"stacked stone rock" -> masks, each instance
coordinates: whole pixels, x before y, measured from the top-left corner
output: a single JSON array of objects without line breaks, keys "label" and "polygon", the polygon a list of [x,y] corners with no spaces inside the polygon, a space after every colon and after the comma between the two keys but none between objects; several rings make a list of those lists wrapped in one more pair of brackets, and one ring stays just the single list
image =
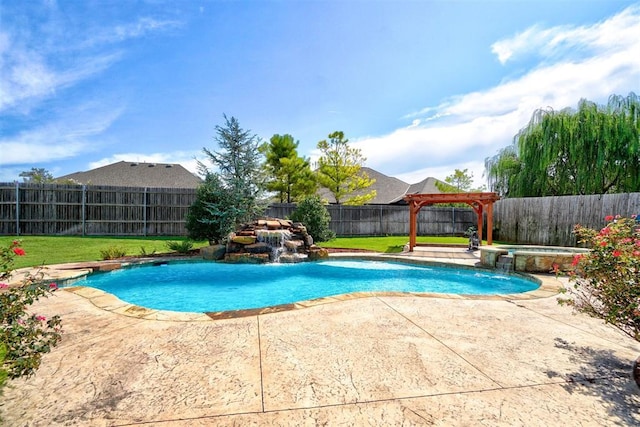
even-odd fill
[{"label": "stacked stone rock", "polygon": [[314,245],[312,236],[308,234],[306,227],[300,223],[295,223],[289,220],[273,218],[261,219],[243,225],[228,236],[227,245],[215,245],[202,249],[201,253],[205,259],[225,260],[231,262],[261,263],[266,262],[297,262],[307,260],[315,260],[329,256],[327,250]]}]

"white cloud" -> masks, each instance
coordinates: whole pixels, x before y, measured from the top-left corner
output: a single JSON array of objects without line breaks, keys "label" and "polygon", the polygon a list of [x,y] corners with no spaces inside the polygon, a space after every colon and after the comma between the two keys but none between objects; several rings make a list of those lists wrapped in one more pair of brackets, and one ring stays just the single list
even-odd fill
[{"label": "white cloud", "polygon": [[[631,91],[637,91],[640,81],[640,7],[632,7],[605,21],[592,26],[579,28],[557,27],[546,29],[535,26],[511,39],[494,44],[493,49],[505,60],[537,50],[542,44],[552,40],[554,61],[539,64],[528,73],[516,79],[507,81],[489,89],[450,98],[436,107],[429,107],[407,116],[413,120],[410,125],[379,137],[362,138],[352,143],[367,157],[367,165],[384,173],[392,173],[398,170],[411,171],[402,175],[415,177],[414,181],[424,179],[417,174],[427,171],[442,174],[435,177],[441,179],[467,164],[480,165],[484,160],[512,142],[514,135],[527,124],[535,110],[550,107],[556,109],[576,106],[581,97],[604,104],[610,94],[626,95]],[[580,59],[563,59],[561,53],[578,49],[591,52]],[[471,169],[477,182],[481,175],[477,165]]]},{"label": "white cloud", "polygon": [[[35,19],[27,13],[28,8],[20,9],[26,15],[15,19],[15,23],[7,21],[0,31],[0,113],[28,119],[23,123],[30,123],[32,110],[42,107],[44,101],[54,100],[64,89],[73,87],[105,71],[124,56],[115,44],[179,27],[179,22],[143,17],[128,23],[94,28],[88,23],[79,35],[65,25],[57,11],[55,1],[48,3],[48,14],[41,24],[37,22],[44,14]],[[111,94],[104,94],[99,98],[91,99],[70,97],[62,103],[53,102],[46,107],[46,116],[34,115],[34,124],[12,132],[6,127],[0,137],[0,177],[6,180],[15,178],[24,165],[72,158],[95,149],[101,144],[100,137],[123,112],[123,108]],[[32,21],[34,25],[26,26],[16,23]]]},{"label": "white cloud", "polygon": [[49,36],[56,39],[48,39],[42,42],[34,39],[41,36],[24,29],[7,27],[0,32],[0,112],[16,107],[25,112],[25,102],[37,104],[41,100],[54,96],[59,90],[73,86],[102,72],[121,59],[122,54],[114,49],[111,45],[131,39],[140,38],[152,33],[161,32],[180,27],[181,22],[170,20],[159,20],[147,17],[140,17],[136,22],[125,23],[97,29],[86,29],[87,38],[80,42],[69,38],[61,23],[52,14],[48,23],[51,28],[59,28],[59,31],[53,31]]},{"label": "white cloud", "polygon": [[64,120],[56,121],[31,130],[25,131],[13,136],[0,138],[0,150],[3,154],[0,158],[0,165],[25,164],[32,164],[40,162],[46,162],[70,158],[92,149],[93,145],[93,137],[100,134],[110,126],[120,115],[122,110],[114,109],[107,111],[81,111],[89,107],[84,107],[70,112]]},{"label": "white cloud", "polygon": [[[6,164],[8,165],[33,163],[63,159],[73,157],[84,151],[85,145],[80,142],[65,143],[60,145],[55,145],[43,143],[33,143],[25,144],[21,142],[0,142],[0,150],[4,153],[0,164]],[[29,134],[21,135],[21,139],[26,140],[30,139],[35,135]]]},{"label": "white cloud", "polygon": [[395,175],[399,179],[411,184],[417,183],[423,180],[427,177],[435,177],[443,181],[448,176],[452,175],[456,169],[464,171],[466,169],[468,174],[473,176],[473,187],[478,188],[486,184],[482,178],[484,170],[484,161],[473,161],[469,162],[448,164],[441,166],[429,167],[412,171],[411,172]]},{"label": "white cloud", "polygon": [[45,63],[41,55],[14,47],[8,33],[0,32],[0,112],[24,99],[51,93],[55,87],[56,76]]},{"label": "white cloud", "polygon": [[103,71],[119,59],[120,55],[116,53],[76,59],[70,62],[68,68],[61,70],[56,70],[49,66],[45,58],[34,52],[12,49],[13,50],[2,59],[2,77],[0,77],[0,111],[6,110],[17,107],[24,111],[24,102],[36,103],[44,99],[55,95],[57,91],[74,85]]},{"label": "white cloud", "polygon": [[118,43],[129,39],[140,38],[152,33],[172,30],[181,27],[184,23],[174,20],[160,20],[149,17],[139,17],[138,21],[115,25],[111,27],[102,28],[80,45],[84,48],[104,44]]},{"label": "white cloud", "polygon": [[573,53],[580,54],[591,52],[596,55],[606,52],[625,51],[637,43],[638,35],[638,15],[640,11],[640,6],[635,5],[612,17],[594,25],[573,27],[567,26],[561,26],[545,29],[537,25],[531,27],[513,37],[497,41],[491,46],[492,50],[497,56],[499,61],[503,64],[511,60],[516,60],[524,56],[536,54],[549,58],[568,55]]}]

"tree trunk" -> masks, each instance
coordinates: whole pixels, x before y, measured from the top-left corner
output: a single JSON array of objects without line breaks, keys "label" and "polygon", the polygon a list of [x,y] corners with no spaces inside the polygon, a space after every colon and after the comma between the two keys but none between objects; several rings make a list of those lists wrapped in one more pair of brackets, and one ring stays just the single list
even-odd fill
[{"label": "tree trunk", "polygon": [[640,355],[635,361],[633,367],[633,377],[639,388],[640,386]]}]

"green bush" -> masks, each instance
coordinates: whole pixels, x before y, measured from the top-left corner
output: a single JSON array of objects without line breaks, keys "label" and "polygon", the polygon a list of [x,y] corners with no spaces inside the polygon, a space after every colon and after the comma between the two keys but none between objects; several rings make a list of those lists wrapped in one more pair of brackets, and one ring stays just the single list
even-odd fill
[{"label": "green bush", "polygon": [[299,222],[305,225],[309,234],[313,237],[314,242],[322,242],[330,240],[334,238],[335,234],[329,227],[331,218],[329,213],[319,196],[314,195],[306,198],[301,202],[297,206],[290,216],[291,221]]},{"label": "green bush", "polygon": [[197,240],[208,240],[211,244],[223,241],[231,231],[233,231],[237,211],[234,207],[232,193],[224,187],[218,175],[214,174],[208,174],[204,183],[199,186],[196,193],[196,199],[190,207],[186,217],[186,226],[190,239]]},{"label": "green bush", "polygon": [[125,256],[126,255],[126,251],[124,248],[116,246],[110,246],[106,249],[100,251],[101,256],[103,260],[110,260],[120,258]]},{"label": "green bush", "polygon": [[561,299],[559,303],[571,305],[579,311],[604,320],[639,342],[640,340],[640,226],[639,217],[626,218],[609,216],[605,218],[608,224],[598,232],[578,225],[573,229],[579,241],[592,249],[589,253],[577,255],[574,259],[575,272],[571,273],[570,280],[573,286],[563,290],[569,297]]},{"label": "green bush", "polygon": [[29,275],[18,285],[10,285],[1,282],[9,278],[12,270],[14,256],[26,255],[18,241],[13,241],[8,247],[0,248],[0,310],[0,386],[8,379],[32,375],[40,365],[42,355],[49,352],[61,340],[61,320],[59,316],[54,316],[48,319],[31,311],[30,306],[41,297],[47,297],[58,288],[55,283],[46,284],[42,282],[41,275]]},{"label": "green bush", "polygon": [[189,240],[185,240],[183,241],[170,241],[166,243],[167,248],[171,250],[176,252],[185,254],[190,252],[193,248],[193,242]]}]

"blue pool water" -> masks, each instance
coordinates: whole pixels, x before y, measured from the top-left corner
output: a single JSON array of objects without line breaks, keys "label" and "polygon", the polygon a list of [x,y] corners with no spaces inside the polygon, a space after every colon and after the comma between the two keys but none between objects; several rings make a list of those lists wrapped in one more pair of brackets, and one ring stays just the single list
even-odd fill
[{"label": "blue pool water", "polygon": [[538,288],[538,283],[518,277],[471,270],[388,262],[343,260],[339,261],[307,262],[292,264],[232,264],[208,262],[187,262],[140,266],[91,275],[73,285],[94,287],[115,295],[122,300],[137,305],[154,309],[188,312],[205,312],[257,308],[355,292],[382,291],[450,293],[459,294],[496,294],[525,292]]}]

